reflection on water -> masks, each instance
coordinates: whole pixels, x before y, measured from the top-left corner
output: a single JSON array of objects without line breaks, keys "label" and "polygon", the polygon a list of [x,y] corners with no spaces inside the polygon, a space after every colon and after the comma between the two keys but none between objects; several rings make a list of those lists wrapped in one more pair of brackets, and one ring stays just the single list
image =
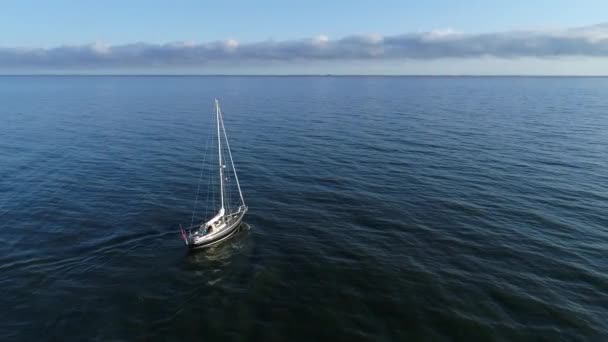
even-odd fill
[{"label": "reflection on water", "polygon": [[187,250],[186,258],[186,267],[192,271],[195,275],[207,277],[210,285],[214,284],[221,280],[224,273],[223,270],[230,268],[232,264],[245,255],[252,249],[251,227],[247,222],[242,222],[236,233],[228,239],[216,245],[207,248],[193,249]]}]

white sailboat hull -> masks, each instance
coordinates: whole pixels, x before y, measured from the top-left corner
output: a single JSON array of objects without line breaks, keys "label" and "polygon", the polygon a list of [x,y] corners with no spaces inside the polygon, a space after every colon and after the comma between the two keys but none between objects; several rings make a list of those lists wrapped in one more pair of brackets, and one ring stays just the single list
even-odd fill
[{"label": "white sailboat hull", "polygon": [[215,230],[207,234],[203,234],[204,230],[199,227],[197,227],[196,231],[188,237],[187,246],[192,249],[212,246],[225,240],[232,236],[238,229],[247,210],[247,207],[243,207],[239,211],[231,215],[232,217],[228,219],[223,223],[215,228]]}]

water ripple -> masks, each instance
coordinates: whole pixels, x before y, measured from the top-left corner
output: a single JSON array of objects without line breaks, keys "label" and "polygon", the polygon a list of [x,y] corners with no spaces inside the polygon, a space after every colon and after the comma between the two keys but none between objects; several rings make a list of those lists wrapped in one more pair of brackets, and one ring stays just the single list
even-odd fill
[{"label": "water ripple", "polygon": [[[310,340],[335,338],[336,328],[345,340],[605,340],[608,335],[608,220],[604,217],[608,204],[607,78],[543,78],[129,77],[0,77],[0,217],[0,305],[6,309],[0,327],[1,340],[202,340]],[[240,231],[228,242],[198,253],[187,253],[179,238],[178,225],[190,220],[202,151],[213,126],[210,106],[214,97],[222,99],[227,129],[250,211]]]}]

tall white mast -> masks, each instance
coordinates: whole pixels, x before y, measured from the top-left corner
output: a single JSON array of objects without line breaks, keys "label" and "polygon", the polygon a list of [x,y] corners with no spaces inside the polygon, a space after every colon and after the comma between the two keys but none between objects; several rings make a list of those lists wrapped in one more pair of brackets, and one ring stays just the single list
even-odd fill
[{"label": "tall white mast", "polygon": [[221,207],[220,211],[223,216],[224,208],[224,195],[223,172],[223,167],[221,151],[221,147],[220,126],[220,115],[219,102],[217,98],[215,100],[216,114],[217,128],[218,150],[219,165],[220,185],[221,203]]}]

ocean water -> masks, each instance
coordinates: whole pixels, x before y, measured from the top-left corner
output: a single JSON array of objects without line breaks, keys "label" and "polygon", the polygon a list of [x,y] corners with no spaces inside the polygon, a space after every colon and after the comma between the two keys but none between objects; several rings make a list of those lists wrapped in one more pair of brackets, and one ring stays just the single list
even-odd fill
[{"label": "ocean water", "polygon": [[[599,341],[608,338],[608,78],[271,77],[0,77],[0,341],[115,341],[154,340],[179,341],[313,341],[317,340],[378,341],[430,340],[435,341]],[[229,241],[211,249],[189,254],[179,237],[178,225],[190,223],[203,150],[212,118],[213,97],[220,98],[232,150],[249,211],[239,233]]]}]

